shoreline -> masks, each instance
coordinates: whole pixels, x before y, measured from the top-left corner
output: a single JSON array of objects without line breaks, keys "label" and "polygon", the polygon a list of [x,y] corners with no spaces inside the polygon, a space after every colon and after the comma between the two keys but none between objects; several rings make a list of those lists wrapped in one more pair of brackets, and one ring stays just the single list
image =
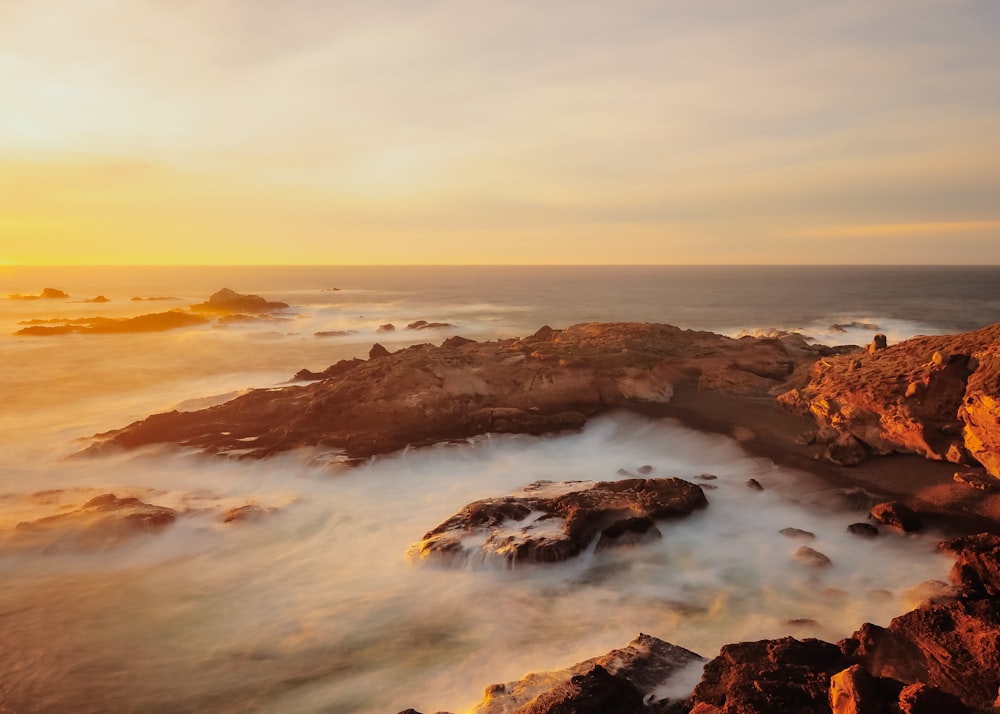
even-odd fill
[{"label": "shoreline", "polygon": [[760,398],[740,396],[713,390],[702,390],[689,383],[677,384],[671,401],[660,404],[629,404],[628,410],[654,418],[672,418],[692,429],[721,434],[734,438],[751,455],[768,459],[779,466],[807,474],[837,489],[860,488],[887,500],[899,500],[917,512],[927,523],[949,537],[986,531],[1000,535],[1000,494],[984,493],[954,481],[953,474],[960,468],[952,463],[929,460],[915,454],[898,454],[873,457],[856,467],[841,467],[821,458],[821,449],[795,441],[803,432],[816,428],[815,422],[781,409],[773,397]]}]

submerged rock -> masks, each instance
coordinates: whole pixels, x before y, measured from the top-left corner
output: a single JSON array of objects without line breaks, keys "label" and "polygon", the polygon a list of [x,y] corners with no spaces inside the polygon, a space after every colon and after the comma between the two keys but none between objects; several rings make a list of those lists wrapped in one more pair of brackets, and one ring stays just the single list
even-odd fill
[{"label": "submerged rock", "polygon": [[17,550],[37,551],[45,554],[93,552],[116,548],[140,536],[158,533],[176,521],[176,512],[172,509],[145,503],[134,497],[120,498],[111,492],[91,499],[75,510],[19,523],[10,537],[9,546]]},{"label": "submerged rock", "polygon": [[659,531],[652,521],[687,515],[708,503],[700,486],[680,479],[637,479],[608,482],[537,483],[512,496],[477,501],[468,505],[445,522],[425,534],[421,542],[410,551],[411,559],[431,559],[455,564],[478,563],[494,560],[507,564],[559,562],[578,555],[598,537],[605,547],[655,538]]}]

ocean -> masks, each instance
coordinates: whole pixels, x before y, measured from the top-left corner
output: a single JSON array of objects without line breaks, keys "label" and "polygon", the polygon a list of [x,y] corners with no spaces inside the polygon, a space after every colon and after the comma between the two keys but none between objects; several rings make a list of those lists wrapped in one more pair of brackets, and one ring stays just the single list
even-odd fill
[{"label": "ocean", "polygon": [[[392,350],[457,334],[480,340],[529,334],[545,324],[558,328],[585,321],[651,321],[736,335],[795,329],[824,344],[868,343],[876,330],[895,342],[914,335],[963,331],[1000,321],[1000,267],[321,267],[0,267],[0,505],[0,712],[367,712],[473,710],[489,684],[562,667],[624,645],[642,631],[712,657],[723,643],[791,634],[837,641],[865,621],[883,624],[918,601],[928,581],[945,579],[951,562],[935,552],[936,534],[894,535],[867,542],[845,533],[846,524],[865,517],[825,484],[747,454],[730,438],[626,413],[604,414],[578,433],[546,436],[491,436],[382,456],[355,467],[332,467],[307,450],[262,461],[226,460],[162,447],[92,458],[72,458],[93,435],[169,409],[192,409],[218,403],[249,389],[284,386],[299,369],[320,370],[342,358],[364,357],[375,341]],[[560,565],[508,569],[479,565],[454,570],[410,561],[406,552],[429,530],[472,500],[509,493],[537,480],[611,480],[646,464],[661,476],[717,475],[706,511],[663,526],[664,540],[612,555],[592,552]],[[161,533],[95,548],[72,542],[25,546],[16,525],[72,510],[107,492],[177,509],[181,517]],[[189,307],[224,287],[290,304],[276,319],[121,334],[14,335],[30,321],[127,317]],[[776,532],[785,526],[809,529],[834,565],[821,571],[804,569],[788,556],[798,545]],[[220,514],[248,502],[272,511],[254,523],[224,524]],[[68,299],[2,299],[7,295],[39,295],[44,287],[63,290]],[[699,676],[694,670],[663,689],[683,693]],[[407,330],[416,319],[453,325],[435,330]],[[749,494],[743,483],[752,476],[765,484],[765,492]]]}]

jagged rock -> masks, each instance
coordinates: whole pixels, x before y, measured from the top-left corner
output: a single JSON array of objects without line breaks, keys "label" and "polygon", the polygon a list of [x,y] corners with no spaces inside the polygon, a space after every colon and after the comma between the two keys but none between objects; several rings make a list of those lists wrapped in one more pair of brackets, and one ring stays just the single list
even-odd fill
[{"label": "jagged rock", "polygon": [[392,354],[384,346],[379,343],[375,343],[369,351],[368,360],[376,360],[388,357]]},{"label": "jagged rock", "polygon": [[837,465],[850,467],[859,465],[868,459],[868,454],[863,444],[851,434],[846,432],[838,435],[836,439],[828,445],[824,453],[824,458]]},{"label": "jagged rock", "polygon": [[906,686],[901,692],[898,699],[900,714],[969,714],[969,709],[958,699],[934,687],[921,683],[916,683]]},{"label": "jagged rock", "polygon": [[787,638],[730,644],[722,647],[720,655],[706,665],[702,680],[694,690],[692,704],[708,704],[719,708],[725,714],[830,714],[829,692],[831,676],[854,664],[835,645],[813,639],[800,640]]},{"label": "jagged rock", "polygon": [[855,437],[873,453],[912,452],[930,459],[958,462],[977,460],[994,478],[1000,475],[1000,323],[974,331],[955,335],[916,337],[871,354],[830,356],[813,365],[808,383],[779,395],[779,402],[799,413],[812,416],[818,424]]},{"label": "jagged rock", "polygon": [[9,545],[18,550],[36,551],[47,554],[65,552],[90,552],[117,548],[139,536],[157,534],[176,520],[176,512],[172,509],[145,503],[134,497],[119,498],[112,492],[91,499],[77,509],[31,521],[18,523],[9,540]]},{"label": "jagged rock", "polygon": [[223,288],[210,296],[206,302],[192,305],[190,310],[221,314],[256,314],[286,309],[290,306],[284,302],[269,301],[258,295],[240,294],[228,288]]},{"label": "jagged rock", "polygon": [[957,483],[964,484],[972,488],[988,493],[993,493],[1000,489],[1000,481],[992,478],[986,474],[985,469],[974,470],[955,472],[952,479]]},{"label": "jagged rock", "polygon": [[972,709],[990,711],[1000,686],[1000,601],[983,599],[920,607],[892,620],[887,629],[867,623],[849,639],[841,643],[844,653],[856,658],[874,675],[896,679],[908,684],[920,682],[935,687],[958,698]]},{"label": "jagged rock", "polygon": [[459,349],[420,344],[365,362],[310,385],[251,391],[224,404],[197,411],[158,414],[118,430],[98,435],[91,454],[118,447],[133,448],[150,443],[169,442],[222,454],[233,452],[252,459],[300,446],[320,446],[355,459],[402,448],[489,433],[542,433],[581,427],[589,415],[628,404],[661,403],[670,399],[675,384],[682,383],[762,397],[782,383],[783,370],[773,365],[794,363],[777,340],[748,338],[738,341],[712,333],[685,331],[671,326],[640,323],[581,324],[535,337],[466,344]]},{"label": "jagged rock", "polygon": [[877,504],[870,510],[870,517],[878,523],[898,528],[905,532],[915,532],[921,530],[923,521],[908,507],[897,501],[889,501]]},{"label": "jagged rock", "polygon": [[891,704],[896,702],[903,685],[895,680],[874,677],[859,665],[853,665],[832,676],[830,683],[829,697],[832,714],[883,714]]},{"label": "jagged rock", "polygon": [[700,486],[678,479],[668,479],[635,479],[607,482],[536,483],[511,496],[482,500],[470,504],[443,523],[425,534],[421,542],[411,549],[410,556],[417,559],[433,559],[450,563],[479,563],[492,560],[511,565],[523,562],[559,562],[579,554],[607,527],[624,534],[632,525],[623,525],[627,518],[646,519],[652,526],[652,521],[687,515],[708,504]]},{"label": "jagged rock", "polygon": [[[641,634],[626,646],[560,671],[532,673],[519,680],[487,687],[483,702],[474,710],[476,714],[504,714],[508,712],[572,712],[593,711],[597,712],[642,711],[643,702],[651,699],[657,688],[679,671],[704,660],[700,655],[646,634]],[[619,709],[620,703],[604,695],[616,693],[636,709]],[[604,700],[604,709],[583,709],[592,702]],[[604,673],[592,674],[597,667]]]},{"label": "jagged rock", "polygon": [[943,549],[956,554],[957,558],[950,574],[952,582],[979,596],[1000,596],[1000,536],[987,533],[965,536],[944,542],[939,546]]},{"label": "jagged rock", "polygon": [[870,524],[859,522],[851,524],[847,527],[848,532],[852,533],[852,534],[864,537],[876,537],[879,533],[878,528]]}]

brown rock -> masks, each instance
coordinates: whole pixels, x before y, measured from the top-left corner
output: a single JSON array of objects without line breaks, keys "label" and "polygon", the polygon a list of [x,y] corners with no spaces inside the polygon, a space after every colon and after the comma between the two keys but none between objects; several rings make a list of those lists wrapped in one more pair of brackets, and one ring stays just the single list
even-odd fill
[{"label": "brown rock", "polygon": [[822,568],[832,566],[832,561],[826,555],[808,546],[802,546],[794,552],[793,557],[795,560],[805,565]]},{"label": "brown rock", "polygon": [[780,395],[779,402],[800,413],[811,415],[820,424],[854,436],[873,453],[912,452],[930,459],[962,462],[974,458],[995,477],[1000,477],[1000,323],[963,334],[914,338],[865,356],[845,355],[827,357],[812,369],[808,383]]},{"label": "brown rock", "polygon": [[230,509],[224,513],[221,519],[224,523],[232,523],[251,522],[259,520],[269,514],[267,510],[255,504],[248,504],[243,506]]},{"label": "brown rock", "polygon": [[[704,660],[695,653],[646,634],[641,634],[626,646],[560,671],[532,673],[519,680],[487,687],[483,701],[475,710],[476,714],[503,714],[507,712],[571,712],[584,711],[607,712],[630,711],[634,709],[619,709],[618,696],[632,707],[636,706],[635,693],[639,695],[639,705],[651,699],[657,687],[683,668]],[[604,708],[589,709],[596,702],[601,702]],[[595,675],[594,670],[599,668],[603,672]]]},{"label": "brown rock", "polygon": [[388,323],[379,325],[376,329],[376,332],[380,333],[393,332],[396,330],[395,325],[391,323]]},{"label": "brown rock", "polygon": [[608,482],[537,483],[512,496],[484,500],[471,503],[449,519],[424,535],[422,541],[411,550],[410,557],[420,559],[432,559],[461,565],[496,560],[511,565],[521,562],[558,562],[579,554],[601,533],[606,546],[630,534],[639,539],[638,530],[641,525],[647,538],[655,520],[683,516],[708,505],[700,486],[678,479],[637,479]]},{"label": "brown rock", "polygon": [[863,444],[850,433],[843,432],[833,442],[828,445],[823,456],[829,461],[841,466],[857,466],[867,460],[868,454]]},{"label": "brown rock", "polygon": [[1000,596],[1000,535],[981,533],[954,539],[941,544],[940,548],[956,554],[957,558],[950,575],[953,583],[962,587],[979,596]]},{"label": "brown rock", "polygon": [[799,640],[788,637],[780,639],[724,645],[719,656],[707,663],[703,678],[694,691],[692,705],[704,703],[720,708],[724,714],[830,714],[829,692],[831,676],[853,664],[835,645],[813,639]]},{"label": "brown rock", "polygon": [[851,524],[847,528],[848,532],[860,536],[869,538],[878,536],[879,533],[878,528],[870,524],[860,522]]},{"label": "brown rock", "polygon": [[809,531],[797,528],[789,527],[780,530],[779,532],[783,535],[790,538],[810,539],[815,539],[815,534]]},{"label": "brown rock", "polygon": [[369,351],[368,360],[377,360],[390,356],[391,354],[384,346],[379,343],[375,343]]},{"label": "brown rock", "polygon": [[898,528],[905,532],[915,532],[921,530],[922,523],[919,517],[908,507],[897,501],[890,501],[877,504],[871,508],[870,517],[878,523]]},{"label": "brown rock", "polygon": [[1000,683],[1000,602],[982,599],[921,607],[894,619],[887,629],[866,623],[851,639],[842,642],[842,647],[847,654],[858,658],[870,673],[910,684],[920,682],[937,688],[956,697],[972,709],[988,711],[995,701]]},{"label": "brown rock", "polygon": [[904,688],[899,695],[899,710],[901,714],[969,714],[969,709],[958,699],[934,687],[921,683],[915,683]]},{"label": "brown rock", "polygon": [[647,517],[634,517],[617,521],[606,528],[602,530],[596,545],[596,550],[600,551],[608,548],[623,547],[656,541],[662,539],[662,533],[656,526],[653,520]]},{"label": "brown rock", "polygon": [[198,411],[158,414],[115,431],[99,435],[91,453],[119,447],[132,448],[151,443],[168,442],[222,454],[231,453],[257,458],[300,446],[320,446],[354,458],[494,431],[532,433],[579,428],[589,415],[627,404],[662,403],[671,397],[675,383],[704,384],[736,393],[763,396],[783,383],[767,366],[791,360],[778,340],[749,338],[736,340],[710,333],[686,331],[670,326],[640,323],[581,324],[547,334],[544,339],[506,340],[465,344],[460,348],[417,345],[361,363],[347,364],[348,371],[332,374],[305,371],[304,379],[322,373],[325,379],[310,385],[252,391],[224,404]]},{"label": "brown rock", "polygon": [[887,339],[886,335],[879,333],[880,334],[875,334],[872,343],[868,346],[868,351],[870,354],[874,354],[879,351],[885,350],[887,347]]},{"label": "brown rock", "polygon": [[829,695],[832,714],[883,714],[891,703],[895,703],[903,685],[899,682],[874,677],[858,665],[853,665],[832,676],[830,683]]}]

